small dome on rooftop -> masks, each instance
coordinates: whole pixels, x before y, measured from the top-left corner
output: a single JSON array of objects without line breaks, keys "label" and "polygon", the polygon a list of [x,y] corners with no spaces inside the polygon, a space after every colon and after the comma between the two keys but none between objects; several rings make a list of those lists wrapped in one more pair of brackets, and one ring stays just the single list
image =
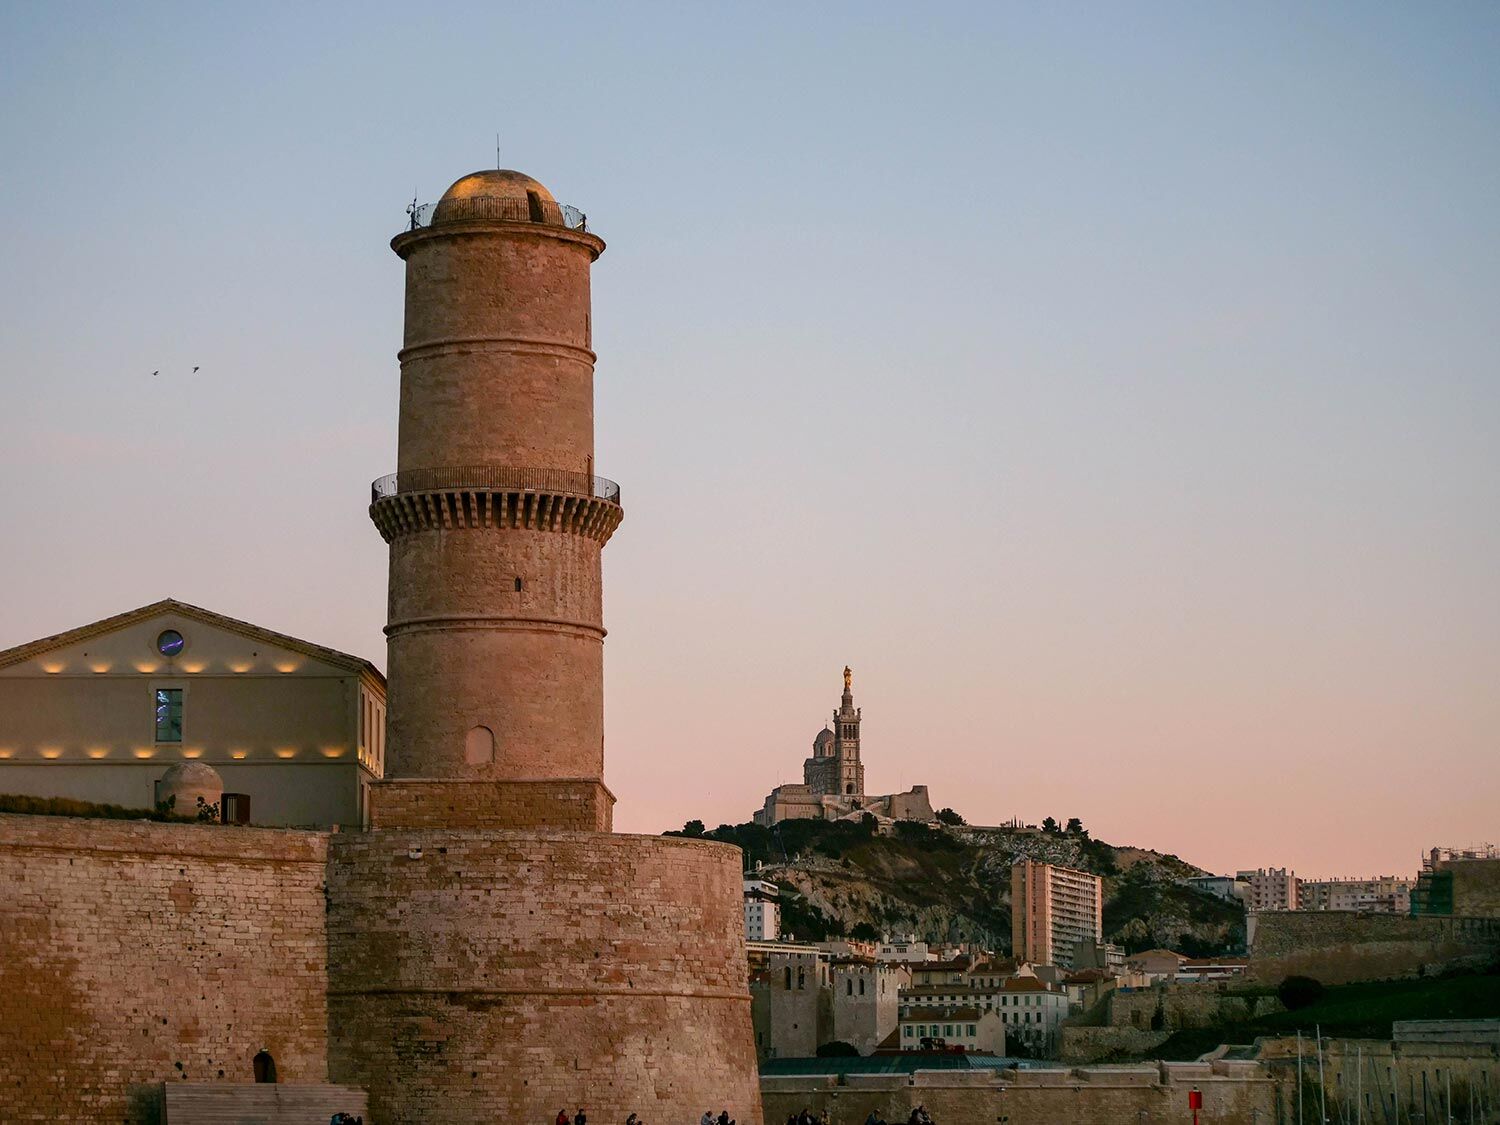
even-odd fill
[{"label": "small dome on rooftop", "polygon": [[545,202],[555,202],[554,197],[547,188],[531,177],[514,170],[496,169],[476,172],[460,178],[444,193],[439,202],[477,197],[506,198],[526,200],[529,193],[535,193]]},{"label": "small dome on rooftop", "polygon": [[201,818],[200,807],[212,807],[216,816],[223,792],[223,783],[218,771],[203,763],[191,761],[170,766],[160,780],[159,799],[175,817]]}]

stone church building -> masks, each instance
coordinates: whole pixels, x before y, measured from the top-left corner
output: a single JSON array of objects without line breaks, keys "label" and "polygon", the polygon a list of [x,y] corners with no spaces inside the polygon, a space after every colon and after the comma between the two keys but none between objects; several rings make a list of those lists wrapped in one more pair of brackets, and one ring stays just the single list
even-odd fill
[{"label": "stone church building", "polygon": [[860,754],[861,709],[854,705],[852,690],[852,669],[844,667],[844,687],[839,707],[833,712],[832,721],[813,738],[813,755],[803,762],[804,783],[777,786],[767,797],[762,808],[753,813],[753,822],[768,827],[786,819],[817,818],[832,820],[870,813],[887,819],[933,821],[935,817],[925,786],[916,786],[905,792],[880,796],[866,795],[864,769]]}]

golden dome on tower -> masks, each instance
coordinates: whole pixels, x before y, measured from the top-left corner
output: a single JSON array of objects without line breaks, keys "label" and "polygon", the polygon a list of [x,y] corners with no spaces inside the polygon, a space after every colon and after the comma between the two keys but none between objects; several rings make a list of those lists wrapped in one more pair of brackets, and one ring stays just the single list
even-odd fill
[{"label": "golden dome on tower", "polygon": [[476,172],[462,177],[449,187],[439,201],[439,206],[448,201],[480,197],[491,198],[508,198],[525,202],[534,194],[546,203],[556,203],[555,198],[546,187],[531,177],[517,171],[504,169],[496,169]]},{"label": "golden dome on tower", "polygon": [[564,225],[560,207],[550,192],[533,178],[512,170],[495,169],[473,173],[458,180],[447,190],[436,205],[432,218],[434,223],[468,220],[495,220],[536,223],[558,226]]}]

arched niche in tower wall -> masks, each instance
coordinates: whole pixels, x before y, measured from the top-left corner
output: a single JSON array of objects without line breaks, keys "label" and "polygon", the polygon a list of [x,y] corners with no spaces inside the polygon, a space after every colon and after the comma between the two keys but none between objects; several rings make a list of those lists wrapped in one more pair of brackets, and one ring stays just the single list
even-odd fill
[{"label": "arched niche in tower wall", "polygon": [[469,730],[466,737],[465,756],[466,763],[472,765],[481,765],[493,762],[495,755],[495,737],[491,729],[480,724]]}]

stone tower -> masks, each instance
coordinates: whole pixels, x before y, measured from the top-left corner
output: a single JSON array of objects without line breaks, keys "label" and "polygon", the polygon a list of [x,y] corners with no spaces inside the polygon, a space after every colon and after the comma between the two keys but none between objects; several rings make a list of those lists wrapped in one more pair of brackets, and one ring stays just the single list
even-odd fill
[{"label": "stone tower", "polygon": [[860,733],[861,711],[853,705],[851,668],[844,668],[844,687],[840,707],[834,711],[832,726],[826,727],[815,737],[813,756],[804,764],[804,782],[815,795],[864,798],[864,771],[860,756]]},{"label": "stone tower", "polygon": [[387,774],[371,791],[369,831],[332,837],[327,888],[329,1073],[332,1080],[369,1089],[371,1116],[384,1124],[467,1125],[480,1121],[540,1122],[583,1105],[596,1121],[695,1121],[711,1104],[745,1123],[761,1120],[743,936],[740,851],[708,841],[611,834],[612,797],[603,784],[601,549],[621,520],[620,489],[594,475],[589,271],[605,244],[535,179],[499,169],[463,177],[391,243],[407,267],[397,472],[374,483],[370,513],[390,549]]},{"label": "stone tower", "polygon": [[837,771],[839,787],[835,792],[845,796],[864,797],[864,771],[860,756],[860,735],[861,709],[854,707],[852,692],[852,671],[847,665],[844,670],[844,687],[839,708],[833,714],[834,754],[838,764]]},{"label": "stone tower", "polygon": [[511,808],[507,823],[609,829],[613,799],[603,787],[603,729],[601,549],[622,519],[619,487],[593,473],[593,374],[589,274],[605,243],[537,181],[515,172],[495,170],[468,175],[453,185],[430,213],[430,221],[395,237],[391,246],[407,265],[397,472],[375,483],[370,514],[390,546],[388,642],[388,778],[424,782],[399,800],[403,824],[428,813],[492,822],[498,806]]}]

